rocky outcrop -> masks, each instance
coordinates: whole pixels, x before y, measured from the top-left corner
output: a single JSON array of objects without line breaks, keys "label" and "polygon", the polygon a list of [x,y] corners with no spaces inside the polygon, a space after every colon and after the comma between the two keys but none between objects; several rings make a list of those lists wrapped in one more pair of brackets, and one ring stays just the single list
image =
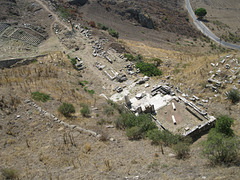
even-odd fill
[{"label": "rocky outcrop", "polygon": [[149,15],[146,14],[141,12],[141,10],[137,9],[131,9],[133,8],[125,10],[125,13],[122,14],[126,14],[126,13],[130,14],[129,17],[130,19],[133,18],[139,23],[141,24],[141,26],[151,29],[155,28],[154,27],[154,24],[152,20]]}]

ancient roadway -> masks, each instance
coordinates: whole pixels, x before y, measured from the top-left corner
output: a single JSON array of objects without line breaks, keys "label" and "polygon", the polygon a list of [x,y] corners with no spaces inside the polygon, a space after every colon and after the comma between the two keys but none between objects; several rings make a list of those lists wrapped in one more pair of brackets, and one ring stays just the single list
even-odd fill
[{"label": "ancient roadway", "polygon": [[229,43],[222,40],[210,31],[210,29],[202,22],[198,20],[194,12],[193,11],[192,6],[191,8],[190,0],[185,0],[186,4],[186,7],[189,13],[192,18],[195,25],[202,33],[213,40],[219,44],[232,49],[238,49],[239,51],[240,47],[239,45]]}]

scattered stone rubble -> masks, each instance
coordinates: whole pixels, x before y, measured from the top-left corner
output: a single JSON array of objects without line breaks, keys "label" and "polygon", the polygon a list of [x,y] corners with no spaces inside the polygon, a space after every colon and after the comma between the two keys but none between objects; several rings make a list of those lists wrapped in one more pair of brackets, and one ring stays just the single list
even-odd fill
[{"label": "scattered stone rubble", "polygon": [[75,66],[77,70],[81,70],[85,68],[86,68],[83,63],[83,62],[80,58],[76,56],[75,60],[76,59],[77,60]]},{"label": "scattered stone rubble", "polygon": [[[65,128],[69,128],[70,129],[75,130],[81,133],[85,133],[98,138],[99,138],[100,140],[102,135],[95,132],[91,130],[85,129],[75,125],[69,124],[57,118],[57,117],[43,109],[34,102],[30,100],[25,100],[24,103],[35,108],[44,116],[49,118],[53,120],[53,122],[57,123],[64,126]],[[111,141],[115,141],[115,139],[111,138],[107,138]],[[17,118],[20,118],[20,115],[18,115]]]},{"label": "scattered stone rubble", "polygon": [[217,70],[213,71],[211,71],[208,73],[212,76],[208,79],[208,85],[207,83],[206,88],[210,88],[213,92],[218,93],[220,88],[224,87],[224,84],[232,84],[233,86],[233,87],[240,84],[240,74],[239,76],[240,68],[240,61],[236,58],[232,58],[232,55],[228,55],[224,57],[222,57],[220,58],[219,63],[213,64],[215,63],[211,63],[211,66],[215,68]]}]

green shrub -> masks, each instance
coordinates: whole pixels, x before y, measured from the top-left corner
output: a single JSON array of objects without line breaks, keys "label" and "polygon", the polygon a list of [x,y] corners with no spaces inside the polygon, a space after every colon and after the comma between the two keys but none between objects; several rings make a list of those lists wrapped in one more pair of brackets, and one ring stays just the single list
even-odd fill
[{"label": "green shrub", "polygon": [[69,19],[71,16],[69,9],[66,8],[62,6],[61,6],[57,8],[58,13],[61,18],[65,19]]},{"label": "green shrub", "polygon": [[189,155],[190,150],[190,146],[189,146],[190,144],[180,141],[175,145],[174,144],[173,148],[175,152],[178,159],[184,159],[188,157]]},{"label": "green shrub", "polygon": [[116,103],[111,100],[107,100],[107,103],[111,105],[114,109],[116,109],[119,113],[120,114],[124,113],[126,111],[123,105],[120,105]]},{"label": "green shrub", "polygon": [[38,101],[45,102],[49,100],[50,100],[50,95],[49,95],[42,93],[41,93],[37,91],[38,92],[33,92],[31,95],[34,100]]},{"label": "green shrub", "polygon": [[238,90],[234,89],[233,89],[229,91],[227,95],[228,99],[229,99],[233,102],[231,103],[236,103],[240,101],[240,92]]},{"label": "green shrub", "polygon": [[96,92],[93,90],[88,90],[88,93],[92,95]]},{"label": "green shrub", "polygon": [[132,127],[126,130],[126,134],[129,139],[132,140],[137,140],[142,138],[141,128],[136,126]]},{"label": "green shrub", "polygon": [[116,123],[116,127],[120,129],[130,129],[134,127],[138,127],[139,132],[141,133],[141,137],[142,137],[147,134],[147,132],[157,128],[156,124],[153,121],[152,123],[151,116],[148,114],[141,114],[138,116],[133,115],[135,114],[129,113],[124,113],[117,119]]},{"label": "green shrub", "polygon": [[74,68],[76,68],[75,65],[77,62],[78,61],[74,58],[70,58],[71,62],[71,64],[72,64]]},{"label": "green shrub", "polygon": [[161,59],[157,58],[153,58],[149,59],[149,60],[154,62],[154,64],[156,67],[160,66],[160,63],[161,65],[163,61]]},{"label": "green shrub", "polygon": [[2,170],[2,176],[5,178],[3,179],[10,180],[18,179],[18,172],[15,170],[11,168],[5,168],[3,169]]},{"label": "green shrub", "polygon": [[105,119],[99,119],[101,120],[97,121],[97,125],[101,125],[106,124],[106,123]]},{"label": "green shrub", "polygon": [[81,104],[82,110],[81,108],[80,113],[83,115],[81,116],[88,117],[89,117],[90,113],[90,110],[87,104]]},{"label": "green shrub", "polygon": [[126,58],[130,61],[134,61],[135,59],[135,57],[131,54],[129,54],[125,53],[124,56]]},{"label": "green shrub", "polygon": [[152,143],[157,145],[160,144],[161,140],[162,141],[163,134],[162,131],[161,131],[157,129],[153,129],[153,130],[147,132],[147,136],[151,141],[152,139]]},{"label": "green shrub", "polygon": [[58,111],[66,117],[70,117],[72,113],[75,113],[75,109],[73,105],[68,103],[62,103],[62,104],[58,109]]},{"label": "green shrub", "polygon": [[108,30],[108,26],[107,28],[104,24],[98,23],[97,25],[99,29],[106,30]]},{"label": "green shrub", "polygon": [[142,55],[138,54],[137,56],[132,56],[134,55],[125,53],[124,56],[126,58],[130,61],[142,61],[143,58]]},{"label": "green shrub", "polygon": [[215,128],[217,132],[218,130],[218,132],[226,135],[227,136],[233,136],[234,134],[233,129],[232,131],[231,127],[234,121],[232,118],[226,115],[222,115],[218,117],[216,123]]},{"label": "green shrub", "polygon": [[165,130],[163,132],[162,139],[163,143],[164,141],[165,146],[170,146],[174,144],[177,144],[182,137],[179,135],[175,135],[170,132],[171,131]]},{"label": "green shrub", "polygon": [[114,108],[111,106],[104,106],[104,113],[108,116],[115,114],[114,113]]},{"label": "green shrub", "polygon": [[140,62],[136,63],[136,68],[139,68],[140,72],[147,76],[157,76],[162,75],[162,72],[156,67],[152,64],[143,62]]},{"label": "green shrub", "polygon": [[240,142],[238,137],[236,136],[230,137],[215,130],[217,129],[214,128],[212,129],[211,129],[208,135],[207,141],[204,142],[203,154],[213,163],[216,164],[229,164],[234,163],[238,161],[239,163],[239,156]]},{"label": "green shrub", "polygon": [[113,37],[119,38],[117,37],[119,37],[119,33],[116,31],[112,29],[108,29],[108,33]]}]

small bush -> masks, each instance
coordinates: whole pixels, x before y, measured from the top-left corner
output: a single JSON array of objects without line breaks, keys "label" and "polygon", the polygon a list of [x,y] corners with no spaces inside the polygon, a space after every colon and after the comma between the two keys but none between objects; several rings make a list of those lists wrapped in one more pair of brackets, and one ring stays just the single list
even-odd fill
[{"label": "small bush", "polygon": [[174,144],[177,144],[181,138],[180,135],[175,135],[170,132],[171,131],[165,130],[164,129],[162,136],[162,141],[163,141],[165,146],[170,146]]},{"label": "small bush", "polygon": [[45,102],[49,100],[50,100],[50,96],[46,94],[42,93],[41,93],[37,91],[38,92],[33,92],[31,95],[34,100],[38,101]]},{"label": "small bush", "polygon": [[88,93],[92,95],[96,92],[93,90],[88,90]]},{"label": "small bush", "polygon": [[125,112],[125,109],[123,105],[120,105],[116,103],[111,100],[107,100],[107,103],[110,105],[120,113],[118,114],[121,114]]},{"label": "small bush", "polygon": [[77,62],[78,61],[74,58],[69,59],[71,60],[71,64],[72,64],[74,68],[76,68],[75,65]]},{"label": "small bush", "polygon": [[[131,113],[122,113],[120,117],[117,119],[116,123],[116,127],[120,129],[127,129],[127,135],[129,135],[130,139],[137,139],[142,137],[146,135],[148,131],[150,131],[157,128],[156,124],[151,120],[151,116],[148,115],[150,114],[140,114],[138,117]],[[135,133],[137,134],[137,129],[138,131],[139,129],[138,133],[140,133],[140,135],[137,135],[133,137],[132,135]],[[135,129],[132,129],[133,128]]]},{"label": "small bush", "polygon": [[80,113],[83,115],[81,116],[88,117],[89,117],[90,113],[90,110],[87,104],[81,104],[82,110],[81,108]]},{"label": "small bush", "polygon": [[90,21],[89,24],[91,27],[95,28],[96,27],[96,23],[94,21]]},{"label": "small bush", "polygon": [[214,128],[212,129],[211,129],[208,135],[207,141],[204,142],[203,154],[213,163],[216,164],[226,164],[237,163],[239,160],[240,139],[236,136],[232,137],[225,136],[224,134],[220,133]]},{"label": "small bush", "polygon": [[124,56],[126,58],[130,61],[142,61],[143,58],[142,55],[138,54],[137,56],[132,56],[134,55],[125,53]]},{"label": "small bush", "polygon": [[91,146],[89,142],[86,142],[84,146],[85,153],[89,153],[87,152],[91,151]]},{"label": "small bush", "polygon": [[85,83],[81,81],[77,81],[79,82],[77,83],[83,87],[85,86]]},{"label": "small bush", "polygon": [[161,59],[157,58],[151,58],[150,61],[153,61],[155,66],[157,67],[161,65],[163,62]]},{"label": "small bush", "polygon": [[112,29],[108,29],[108,33],[113,37],[119,38],[117,37],[119,37],[119,33],[116,31]]},{"label": "small bush", "polygon": [[3,169],[2,170],[2,176],[5,178],[3,179],[10,180],[18,179],[18,172],[15,170],[11,168],[5,168]]},{"label": "small bush", "polygon": [[99,29],[106,30],[108,30],[108,26],[107,28],[104,24],[98,23],[97,25]]},{"label": "small bush", "polygon": [[142,138],[141,128],[136,126],[131,128],[130,128],[126,130],[126,134],[129,139],[132,140],[137,140]]},{"label": "small bush", "polygon": [[104,120],[106,119],[99,119],[101,120],[97,121],[97,125],[102,125],[108,123]]},{"label": "small bush", "polygon": [[174,144],[173,148],[176,154],[178,159],[184,159],[188,157],[189,155],[190,149],[189,144],[181,141],[179,142],[175,145]]},{"label": "small bush", "polygon": [[162,75],[162,72],[156,67],[152,64],[143,62],[140,62],[136,63],[136,68],[139,68],[140,72],[147,76],[158,76]]},{"label": "small bush", "polygon": [[62,104],[58,109],[58,111],[66,117],[70,117],[72,113],[75,113],[75,109],[73,105],[68,103],[62,103]]},{"label": "small bush", "polygon": [[113,115],[114,113],[114,108],[110,106],[104,106],[104,111],[107,116]]},{"label": "small bush", "polygon": [[233,136],[234,134],[233,129],[232,131],[231,127],[234,121],[233,119],[226,115],[222,115],[218,117],[216,123],[215,128],[217,132],[218,130],[218,132],[226,135],[227,136]]},{"label": "small bush", "polygon": [[161,140],[162,141],[163,134],[160,130],[156,129],[152,129],[154,130],[148,131],[147,136],[151,141],[152,139],[152,143],[157,145],[160,144]]},{"label": "small bush", "polygon": [[59,6],[57,10],[59,15],[59,16],[64,19],[69,19],[71,16],[70,10],[69,9],[62,6],[60,6],[60,8]]},{"label": "small bush", "polygon": [[135,59],[133,55],[131,54],[129,54],[125,53],[124,56],[126,58],[130,61],[134,61]]},{"label": "small bush", "polygon": [[238,90],[234,89],[233,89],[229,91],[227,95],[228,99],[229,99],[233,102],[231,103],[235,103],[234,104],[239,102],[240,100],[240,92]]}]

